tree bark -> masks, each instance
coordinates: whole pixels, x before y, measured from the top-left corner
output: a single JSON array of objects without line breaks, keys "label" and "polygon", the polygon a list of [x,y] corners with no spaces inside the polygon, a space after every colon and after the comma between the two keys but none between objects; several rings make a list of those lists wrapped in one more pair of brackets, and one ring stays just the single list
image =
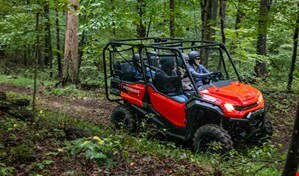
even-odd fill
[{"label": "tree bark", "polygon": [[137,9],[139,17],[139,23],[137,25],[137,35],[140,39],[141,38],[146,36],[146,28],[143,22],[142,18],[145,13],[144,11],[146,6],[146,1],[144,0],[137,0],[138,4],[137,2]]},{"label": "tree bark", "polygon": [[0,59],[4,59],[5,55],[4,48],[4,46],[0,46]]},{"label": "tree bark", "polygon": [[237,11],[235,22],[235,36],[234,40],[231,41],[231,52],[234,53],[234,51],[236,48],[236,46],[239,42],[239,33],[238,29],[239,30],[241,26],[241,22],[244,17],[244,15],[242,11],[241,10],[243,0],[238,0]]},{"label": "tree bark", "polygon": [[45,65],[50,67],[50,75],[51,79],[53,77],[52,66],[52,57],[53,59],[52,52],[52,48],[51,31],[50,14],[49,2],[48,0],[43,3],[45,3],[44,6],[45,26],[46,24],[45,29],[46,34],[45,39],[45,54],[46,52],[45,59]]},{"label": "tree bark", "polygon": [[219,11],[220,19],[221,29],[222,43],[226,44],[225,43],[226,41],[224,27],[225,29],[225,25],[224,22],[225,24],[226,9],[226,0],[220,0],[220,6]]},{"label": "tree bark", "polygon": [[80,68],[83,58],[83,53],[84,55],[83,48],[86,43],[87,37],[86,36],[86,32],[84,31],[83,30],[82,34],[79,44],[79,62],[78,67]]},{"label": "tree bark", "polygon": [[67,27],[65,41],[64,62],[63,71],[62,86],[65,86],[69,81],[75,84],[79,84],[80,83],[79,78],[79,69],[78,64],[79,66],[78,51],[78,35],[77,37],[78,31],[79,19],[77,14],[76,14],[79,8],[79,4],[78,0],[69,0],[69,8],[67,14]]},{"label": "tree bark", "polygon": [[[217,18],[218,0],[202,0],[201,3],[201,9],[202,27],[202,40],[207,41],[214,41],[214,39],[213,35],[215,34],[215,30],[211,27],[214,26]],[[201,58],[202,58],[205,65],[207,66],[208,64],[208,54],[203,48],[201,51]]]},{"label": "tree bark", "polygon": [[287,86],[287,91],[290,92],[291,92],[291,90],[293,79],[293,74],[295,67],[297,53],[298,41],[299,22],[299,2],[298,5],[298,13],[297,13],[298,15],[296,23],[296,25],[293,38],[293,48],[292,61],[290,70],[288,83]]},{"label": "tree bark", "polygon": [[[260,5],[257,30],[258,32],[257,50],[257,54],[265,56],[267,55],[266,48],[267,34],[268,22],[267,24],[268,19],[268,15],[270,7],[270,3],[269,0],[260,0]],[[265,77],[267,73],[266,67],[266,63],[262,61],[258,60],[256,62],[255,68],[255,72],[258,77]]]},{"label": "tree bark", "polygon": [[211,28],[213,27],[217,18],[218,0],[203,0],[201,1],[201,5],[202,13],[201,11],[202,23],[202,40],[214,40],[214,39],[213,35],[215,34],[215,30]]},{"label": "tree bark", "polygon": [[[115,23],[113,20],[112,27],[112,32],[115,39],[116,37],[116,30]],[[115,5],[114,0],[110,0],[112,13],[115,14]]]},{"label": "tree bark", "polygon": [[170,21],[169,25],[170,29],[169,28],[170,32],[170,37],[174,38],[175,36],[175,14],[174,16],[175,12],[175,0],[171,0],[169,1],[170,11]]},{"label": "tree bark", "polygon": [[298,168],[299,162],[299,103],[298,101],[297,112],[295,119],[294,127],[293,131],[291,144],[288,153],[284,169],[282,176],[295,176]]},{"label": "tree bark", "polygon": [[240,9],[242,5],[243,0],[239,0],[238,2],[238,6],[236,18],[235,23],[235,30],[241,29],[240,28],[240,24],[242,20],[244,17],[244,15]]},{"label": "tree bark", "polygon": [[[36,122],[39,122],[38,116],[36,116],[36,101],[37,85],[37,80],[38,64],[39,59],[41,55],[40,39],[39,32],[38,32],[36,36],[36,56],[34,66],[34,79],[33,94],[32,105],[33,117],[34,117]],[[39,17],[40,15],[38,11],[36,14],[36,30],[39,31],[40,26],[39,21]]]},{"label": "tree bark", "polygon": [[55,21],[56,25],[56,47],[58,52],[56,53],[57,55],[57,63],[58,75],[61,80],[62,78],[62,69],[61,56],[60,49],[61,51],[60,42],[60,36],[59,21],[59,14],[57,8],[55,9],[56,17],[56,23]]}]

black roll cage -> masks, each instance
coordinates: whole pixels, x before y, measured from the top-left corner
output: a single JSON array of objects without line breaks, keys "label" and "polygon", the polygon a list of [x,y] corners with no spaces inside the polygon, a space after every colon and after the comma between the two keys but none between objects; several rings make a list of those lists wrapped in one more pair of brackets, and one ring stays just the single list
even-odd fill
[{"label": "black roll cage", "polygon": [[[111,99],[109,96],[108,84],[108,80],[111,76],[108,77],[107,71],[106,52],[109,51],[109,64],[110,74],[113,69],[112,68],[111,56],[112,52],[118,53],[127,61],[120,53],[120,51],[116,48],[123,45],[127,46],[131,46],[134,54],[134,50],[133,47],[138,48],[138,53],[141,54],[143,48],[147,48],[160,49],[168,50],[174,53],[178,53],[184,64],[185,68],[187,68],[187,65],[182,55],[182,51],[185,49],[192,49],[190,50],[196,49],[212,47],[218,46],[220,48],[226,53],[230,62],[231,63],[239,81],[242,82],[242,80],[237,70],[235,65],[232,60],[229,52],[224,44],[213,41],[192,40],[188,40],[172,38],[159,38],[151,37],[149,38],[143,38],[123,39],[110,41],[103,49],[103,65],[104,69],[105,89],[106,98],[110,101],[114,101],[119,103],[122,99]],[[195,85],[195,82],[188,69],[186,69],[188,75],[194,88],[198,93],[198,89]],[[145,58],[141,57],[142,71],[142,75],[146,75],[146,71],[145,66],[144,59]],[[147,86],[149,81],[144,77],[144,82]],[[222,52],[220,52],[221,59],[224,64],[224,61]],[[184,46],[184,44],[188,44],[191,46]],[[110,50],[109,48],[110,47],[114,50]],[[200,45],[195,45],[199,43]]]}]

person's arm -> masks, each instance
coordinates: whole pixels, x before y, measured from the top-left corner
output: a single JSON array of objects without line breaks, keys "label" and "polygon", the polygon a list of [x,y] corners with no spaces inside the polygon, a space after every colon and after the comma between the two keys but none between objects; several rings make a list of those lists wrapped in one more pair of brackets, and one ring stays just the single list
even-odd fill
[{"label": "person's arm", "polygon": [[203,65],[199,65],[201,70],[202,70],[203,73],[210,73]]},{"label": "person's arm", "polygon": [[155,76],[155,74],[156,72],[147,67],[146,68],[146,74],[147,78],[154,78]]},{"label": "person's arm", "polygon": [[200,78],[209,76],[211,73],[210,72],[204,73],[197,73],[193,67],[189,66],[189,68],[188,68],[192,76],[194,76],[196,78]]}]

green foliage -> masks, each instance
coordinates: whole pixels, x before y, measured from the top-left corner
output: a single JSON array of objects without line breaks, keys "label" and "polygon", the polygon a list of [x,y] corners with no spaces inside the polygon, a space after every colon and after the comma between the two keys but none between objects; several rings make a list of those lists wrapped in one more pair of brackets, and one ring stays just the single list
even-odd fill
[{"label": "green foliage", "polygon": [[13,176],[13,171],[16,169],[13,167],[7,166],[6,164],[1,162],[0,165],[0,175],[5,176]]},{"label": "green foliage", "polygon": [[121,146],[119,142],[114,140],[110,138],[104,138],[102,139],[97,136],[94,136],[90,138],[85,138],[77,139],[73,141],[66,142],[66,148],[70,151],[73,156],[78,155],[82,152],[86,158],[86,159],[95,161],[100,165],[104,164],[109,168],[110,168],[116,165],[113,161],[114,155],[118,153]]},{"label": "green foliage", "polygon": [[20,77],[10,76],[0,75],[0,83],[9,84],[13,84],[17,86],[21,86],[25,87],[28,86],[33,85],[33,80],[28,78]]},{"label": "green foliage", "polygon": [[281,175],[282,166],[281,163],[284,159],[286,155],[285,154],[281,154],[277,147],[269,143],[265,143],[262,147],[257,147],[251,148],[241,151],[232,150],[229,154],[220,156],[215,154],[211,162],[215,172],[219,172],[225,175],[235,175],[235,173],[239,173],[241,175],[261,175],[265,176],[270,175]]},{"label": "green foliage", "polygon": [[43,170],[47,164],[48,165],[49,165],[53,163],[55,161],[49,160],[42,160],[44,161],[35,164],[35,165],[38,169]]},{"label": "green foliage", "polygon": [[8,150],[4,147],[0,148],[0,159],[5,157],[7,161],[12,162],[16,161],[25,160],[31,158],[33,154],[33,151],[34,143],[30,140],[33,139],[34,134],[33,131],[27,131],[24,135],[23,132],[24,130],[28,129],[28,127],[26,123],[21,121],[19,121],[13,118],[8,118],[4,119],[1,119],[0,128],[0,143],[4,146],[11,146]]}]

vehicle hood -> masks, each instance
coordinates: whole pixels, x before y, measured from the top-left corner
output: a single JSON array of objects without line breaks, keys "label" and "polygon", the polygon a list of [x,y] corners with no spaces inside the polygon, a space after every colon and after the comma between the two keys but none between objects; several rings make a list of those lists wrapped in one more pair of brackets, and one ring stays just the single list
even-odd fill
[{"label": "vehicle hood", "polygon": [[227,84],[217,85],[216,84],[209,87],[204,90],[200,91],[201,96],[202,95],[208,95],[213,97],[217,99],[217,101],[225,102],[229,102],[243,107],[251,105],[257,102],[259,97],[261,94],[261,92],[255,88],[251,86],[237,81],[232,81],[234,82],[228,82]]}]

